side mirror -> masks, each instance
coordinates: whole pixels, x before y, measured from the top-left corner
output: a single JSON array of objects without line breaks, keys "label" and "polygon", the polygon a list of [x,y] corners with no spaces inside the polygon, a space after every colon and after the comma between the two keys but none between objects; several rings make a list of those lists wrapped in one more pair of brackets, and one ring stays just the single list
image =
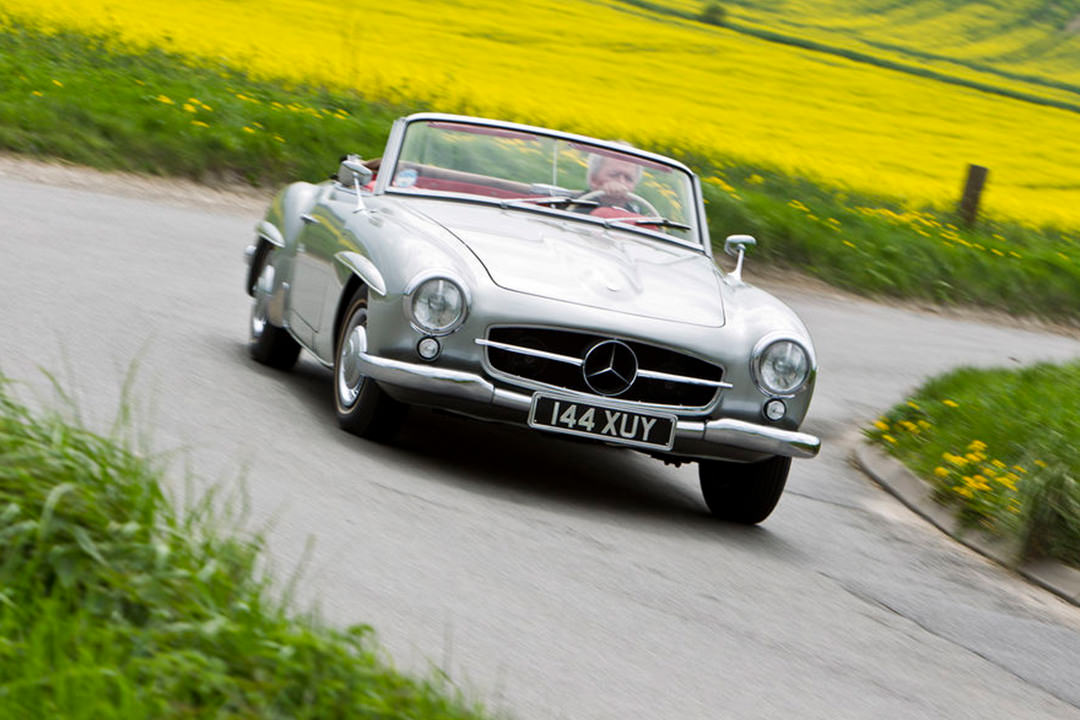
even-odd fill
[{"label": "side mirror", "polygon": [[725,241],[724,248],[725,253],[732,256],[738,256],[741,252],[745,252],[748,248],[756,246],[756,240],[752,235],[738,234],[727,236]]},{"label": "side mirror", "polygon": [[362,163],[361,159],[356,155],[347,155],[341,162],[338,170],[337,178],[340,183],[348,187],[353,188],[365,185],[370,182],[374,175],[373,171]]},{"label": "side mirror", "polygon": [[744,256],[747,249],[756,245],[756,240],[753,236],[742,234],[731,235],[726,238],[724,247],[725,253],[737,257],[737,263],[735,268],[731,275],[734,281],[738,283],[742,282],[741,274],[742,270]]}]

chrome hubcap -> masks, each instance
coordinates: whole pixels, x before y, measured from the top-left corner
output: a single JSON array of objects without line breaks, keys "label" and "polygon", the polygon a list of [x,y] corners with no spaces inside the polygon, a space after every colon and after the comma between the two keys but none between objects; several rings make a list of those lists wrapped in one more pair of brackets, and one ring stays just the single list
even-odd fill
[{"label": "chrome hubcap", "polygon": [[366,329],[362,323],[366,320],[366,312],[361,311],[354,315],[350,323],[349,329],[342,342],[338,361],[337,384],[339,397],[343,407],[350,407],[357,401],[365,376],[361,369],[361,356],[367,350]]}]

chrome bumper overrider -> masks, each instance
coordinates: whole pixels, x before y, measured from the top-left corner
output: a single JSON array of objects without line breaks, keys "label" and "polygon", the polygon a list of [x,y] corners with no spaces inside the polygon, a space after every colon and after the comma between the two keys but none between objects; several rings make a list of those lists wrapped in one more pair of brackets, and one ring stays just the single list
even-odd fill
[{"label": "chrome bumper overrider", "polygon": [[[361,372],[381,382],[400,387],[454,397],[462,400],[514,409],[528,413],[533,402],[530,394],[500,389],[480,375],[426,365],[398,361],[363,353],[359,359]],[[812,458],[820,451],[820,439],[812,435],[729,418],[705,421],[693,420],[678,420],[676,428],[676,444],[682,439],[694,440],[746,449],[752,451],[798,458]]]}]

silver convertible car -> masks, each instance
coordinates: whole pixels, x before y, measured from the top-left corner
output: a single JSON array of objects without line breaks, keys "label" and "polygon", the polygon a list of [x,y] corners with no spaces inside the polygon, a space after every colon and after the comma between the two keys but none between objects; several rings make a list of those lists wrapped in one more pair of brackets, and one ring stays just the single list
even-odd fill
[{"label": "silver convertible car", "polygon": [[506,422],[572,440],[632,448],[669,463],[697,462],[705,503],[719,519],[755,524],[769,516],[783,491],[792,458],[813,458],[819,451],[819,438],[799,431],[812,394],[817,365],[811,338],[800,319],[780,301],[741,280],[743,254],[755,241],[746,235],[728,236],[724,250],[738,258],[733,272],[724,273],[714,261],[698,178],[677,161],[628,146],[557,131],[472,117],[425,113],[396,120],[381,159],[343,158],[334,179],[318,184],[294,182],[275,196],[248,250],[247,292],[253,297],[249,347],[255,360],[283,370],[293,366],[302,347],[333,372],[333,400],[341,427],[362,437],[385,441],[397,430],[409,405],[439,408],[484,420]]}]

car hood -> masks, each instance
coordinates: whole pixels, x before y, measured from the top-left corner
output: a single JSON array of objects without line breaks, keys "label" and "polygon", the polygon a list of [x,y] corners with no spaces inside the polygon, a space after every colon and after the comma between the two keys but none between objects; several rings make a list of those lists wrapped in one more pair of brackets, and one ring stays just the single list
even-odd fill
[{"label": "car hood", "polygon": [[459,238],[483,264],[495,284],[505,289],[602,309],[613,310],[647,317],[714,327],[724,326],[724,313],[719,273],[709,256],[638,234],[524,211],[432,201],[415,208]]}]

